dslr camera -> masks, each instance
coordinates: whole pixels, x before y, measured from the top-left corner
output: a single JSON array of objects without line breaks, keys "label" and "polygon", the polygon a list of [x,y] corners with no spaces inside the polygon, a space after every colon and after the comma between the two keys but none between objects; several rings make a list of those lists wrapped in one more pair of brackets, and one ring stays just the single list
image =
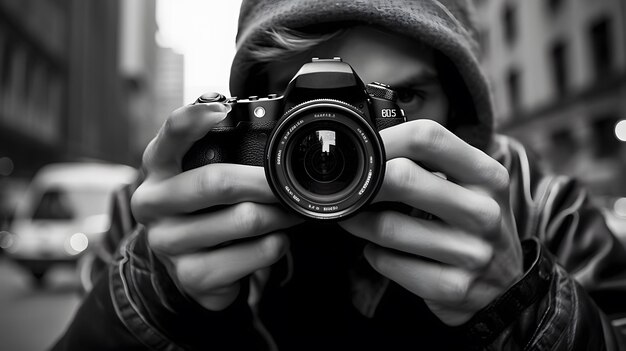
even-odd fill
[{"label": "dslr camera", "polygon": [[230,104],[232,108],[227,117],[192,146],[183,159],[183,171],[212,163],[234,163],[264,167],[268,183],[278,199],[288,208],[310,219],[323,220],[337,220],[349,216],[370,203],[378,191],[384,178],[386,159],[383,144],[377,131],[405,122],[404,112],[396,104],[397,95],[389,86],[376,82],[365,85],[350,65],[338,58],[328,59],[313,58],[311,62],[304,64],[287,86],[283,95],[271,94],[265,97],[251,96],[244,99],[228,98],[216,93],[205,94],[195,103],[220,102]]}]

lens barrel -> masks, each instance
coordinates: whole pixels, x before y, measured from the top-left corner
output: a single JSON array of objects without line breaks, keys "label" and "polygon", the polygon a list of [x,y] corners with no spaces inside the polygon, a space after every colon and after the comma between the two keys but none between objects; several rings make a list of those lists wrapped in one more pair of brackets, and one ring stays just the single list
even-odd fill
[{"label": "lens barrel", "polygon": [[381,185],[384,173],[385,158],[383,145],[379,135],[360,110],[344,102],[330,99],[320,99],[306,102],[291,109],[281,118],[268,141],[266,149],[265,171],[271,188],[283,204],[307,218],[325,220],[343,218],[352,214],[371,201]]}]

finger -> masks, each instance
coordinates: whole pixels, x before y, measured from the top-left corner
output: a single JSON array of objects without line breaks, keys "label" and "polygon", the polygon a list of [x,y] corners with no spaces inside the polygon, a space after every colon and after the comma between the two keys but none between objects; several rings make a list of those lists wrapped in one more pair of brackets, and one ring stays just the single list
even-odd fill
[{"label": "finger", "polygon": [[178,214],[188,213],[213,206],[232,204],[247,201],[263,203],[272,203],[277,201],[268,185],[263,168],[236,164],[210,164],[178,174],[161,182],[144,182],[133,195],[131,202],[133,213],[141,222],[160,216],[170,216]]},{"label": "finger", "polygon": [[288,246],[288,240],[286,235],[277,233],[206,252],[200,252],[172,258],[176,276],[182,288],[194,298],[223,292],[239,280],[257,270],[270,266],[282,257]]},{"label": "finger", "polygon": [[174,111],[164,123],[156,136],[148,145],[143,156],[143,164],[152,177],[167,177],[180,172],[182,158],[194,142],[201,138],[218,123],[223,120],[231,109],[230,105],[219,103],[204,103],[184,106]]},{"label": "finger", "polygon": [[434,215],[448,223],[475,231],[486,233],[499,229],[501,217],[501,209],[498,202],[483,192],[474,191],[440,177],[426,170],[411,160],[404,158],[397,158],[387,162],[386,174],[381,189],[374,201],[392,201],[401,202]]},{"label": "finger", "polygon": [[148,231],[148,239],[151,246],[156,252],[171,256],[195,252],[227,242],[265,234],[296,225],[303,220],[279,207],[248,202],[244,202],[215,212],[172,219],[158,223],[150,227]]},{"label": "finger", "polygon": [[488,266],[493,256],[493,249],[485,240],[449,226],[437,221],[419,219],[392,211],[386,211],[377,213],[363,213],[339,224],[350,233],[374,243],[380,246],[432,259],[437,261],[471,270],[477,270]]},{"label": "finger", "polygon": [[467,301],[469,291],[475,275],[463,269],[457,267],[421,259],[415,256],[406,255],[398,252],[373,245],[368,245],[365,250],[365,256],[372,267],[381,274],[396,282],[408,290],[426,300],[433,300],[447,304],[460,305]]},{"label": "finger", "polygon": [[205,308],[214,311],[220,311],[226,308],[232,304],[236,299],[240,291],[241,287],[241,282],[236,282],[232,284],[212,291],[211,294],[207,294],[192,296],[194,299],[196,301]]},{"label": "finger", "polygon": [[442,172],[459,182],[477,185],[482,185],[494,190],[508,189],[509,181],[508,172],[505,167],[482,151],[470,145],[436,122],[428,119],[419,119],[382,130],[380,134],[384,142],[387,159],[403,157],[422,163],[432,170]]}]

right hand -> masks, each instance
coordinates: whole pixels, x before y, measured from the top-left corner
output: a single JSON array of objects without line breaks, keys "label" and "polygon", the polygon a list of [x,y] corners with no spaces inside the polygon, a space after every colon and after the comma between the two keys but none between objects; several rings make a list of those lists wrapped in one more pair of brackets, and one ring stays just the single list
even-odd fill
[{"label": "right hand", "polygon": [[[286,235],[277,231],[296,225],[301,220],[275,205],[277,201],[267,183],[263,168],[233,164],[210,164],[184,172],[180,171],[182,159],[191,146],[227,115],[231,107],[220,103],[205,103],[185,106],[174,111],[164,124],[157,135],[148,145],[143,156],[143,166],[147,177],[132,196],[131,207],[135,218],[146,227],[150,247],[167,268],[170,275],[181,290],[207,309],[217,311],[227,308],[238,296],[241,279],[258,270],[272,265],[286,252],[288,244]],[[208,213],[189,215],[195,211],[217,205],[227,205]]]}]

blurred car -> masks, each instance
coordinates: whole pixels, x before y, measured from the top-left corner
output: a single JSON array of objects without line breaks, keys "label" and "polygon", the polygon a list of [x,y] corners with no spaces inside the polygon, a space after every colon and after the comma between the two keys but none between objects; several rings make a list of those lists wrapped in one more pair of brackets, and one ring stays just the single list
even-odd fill
[{"label": "blurred car", "polygon": [[110,219],[108,213],[112,192],[118,188],[133,181],[137,173],[135,169],[126,165],[95,163],[60,163],[46,166],[37,173],[17,207],[11,226],[0,239],[4,244],[7,255],[29,270],[39,284],[47,271],[53,265],[59,263],[75,263],[78,259],[89,247],[97,246],[103,234],[110,227]]},{"label": "blurred car", "polygon": [[24,194],[28,184],[27,179],[6,177],[1,179],[0,180],[0,256],[4,253],[5,246],[9,244],[9,235],[7,235],[7,230],[8,230],[13,218],[17,204]]}]

